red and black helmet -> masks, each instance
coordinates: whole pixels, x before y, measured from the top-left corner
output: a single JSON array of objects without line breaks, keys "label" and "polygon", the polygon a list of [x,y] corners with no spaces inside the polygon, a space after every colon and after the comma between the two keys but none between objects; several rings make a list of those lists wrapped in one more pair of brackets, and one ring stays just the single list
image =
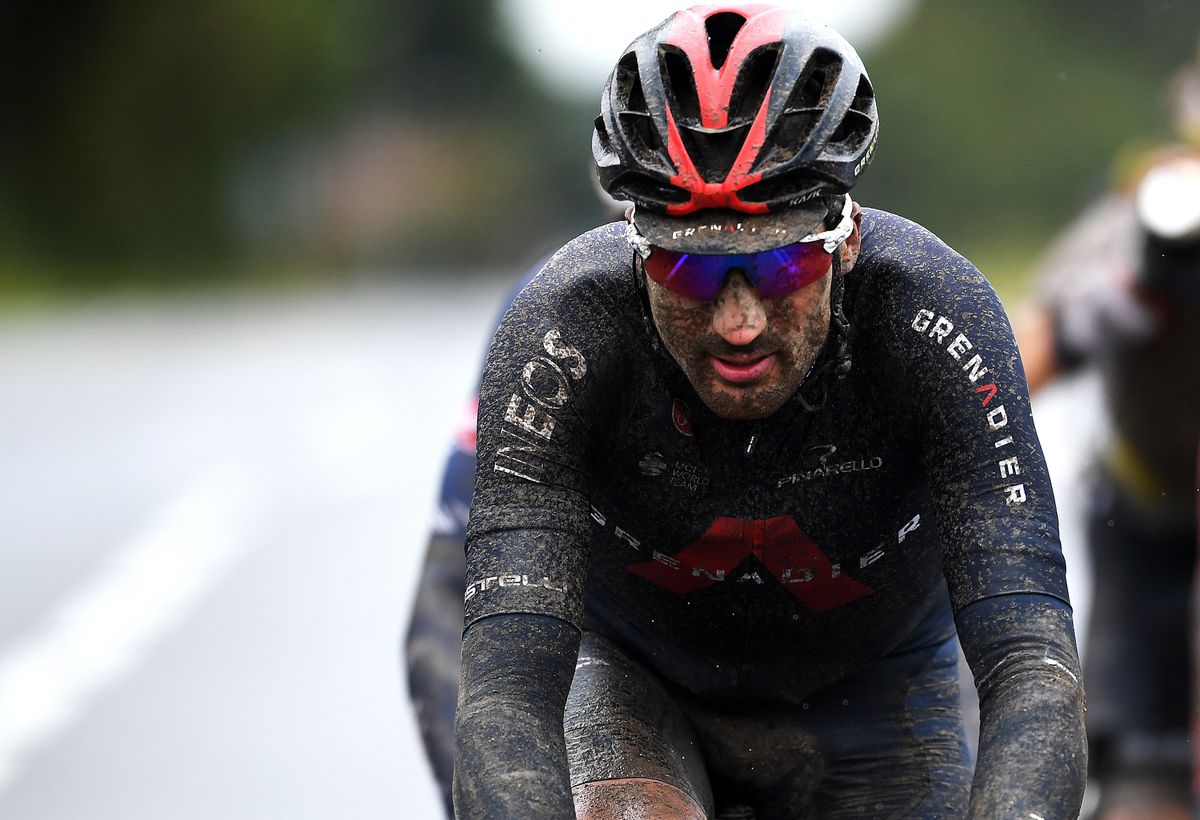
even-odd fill
[{"label": "red and black helmet", "polygon": [[724,209],[753,214],[775,213],[824,196],[849,192],[872,157],[879,128],[874,91],[858,54],[842,36],[794,9],[750,4],[698,6],[678,12],[628,45],[606,83],[591,145],[601,184],[611,196],[672,217],[707,209]]}]

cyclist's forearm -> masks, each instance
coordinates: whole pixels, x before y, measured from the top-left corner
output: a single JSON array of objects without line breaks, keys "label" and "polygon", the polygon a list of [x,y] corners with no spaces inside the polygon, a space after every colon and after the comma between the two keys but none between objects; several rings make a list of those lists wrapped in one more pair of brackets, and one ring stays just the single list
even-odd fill
[{"label": "cyclist's forearm", "polygon": [[497,615],[474,623],[464,637],[459,703],[455,729],[457,754],[454,783],[456,817],[469,819],[558,820],[575,817],[563,730],[563,713],[579,647],[579,632],[567,622],[547,616],[525,615]]},{"label": "cyclist's forearm", "polygon": [[1077,816],[1082,799],[1087,757],[1083,721],[1083,695],[1068,606],[1044,595],[1014,595],[980,601],[965,608],[957,617],[959,631],[979,688],[981,725],[979,752],[971,799],[970,817],[991,820],[999,818],[1064,818]]},{"label": "cyclist's forearm", "polygon": [[1082,719],[1082,692],[1053,671],[1034,661],[1027,661],[1024,668],[994,693],[987,708],[981,704],[981,726],[980,749],[972,791],[970,817],[980,820],[1000,818],[1068,818],[1077,816],[1081,804],[1086,764]]}]

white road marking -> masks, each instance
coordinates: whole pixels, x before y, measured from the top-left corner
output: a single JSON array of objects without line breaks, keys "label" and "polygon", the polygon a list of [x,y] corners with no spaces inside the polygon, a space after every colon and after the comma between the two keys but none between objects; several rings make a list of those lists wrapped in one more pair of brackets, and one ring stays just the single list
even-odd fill
[{"label": "white road marking", "polygon": [[140,535],[112,554],[111,559],[75,593],[58,604],[40,626],[14,644],[0,648],[0,795],[17,779],[31,754],[68,730],[94,696],[134,670],[152,644],[181,623],[251,543],[252,512],[262,488],[242,462],[219,462],[203,472],[159,512]]}]

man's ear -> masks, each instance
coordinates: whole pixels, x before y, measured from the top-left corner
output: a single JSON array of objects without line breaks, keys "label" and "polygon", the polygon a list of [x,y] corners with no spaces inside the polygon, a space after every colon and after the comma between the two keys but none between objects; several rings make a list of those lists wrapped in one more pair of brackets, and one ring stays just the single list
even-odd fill
[{"label": "man's ear", "polygon": [[852,202],[852,218],[854,225],[852,233],[839,247],[841,270],[843,274],[847,274],[852,270],[857,259],[861,246],[861,226],[862,210],[857,202]]}]

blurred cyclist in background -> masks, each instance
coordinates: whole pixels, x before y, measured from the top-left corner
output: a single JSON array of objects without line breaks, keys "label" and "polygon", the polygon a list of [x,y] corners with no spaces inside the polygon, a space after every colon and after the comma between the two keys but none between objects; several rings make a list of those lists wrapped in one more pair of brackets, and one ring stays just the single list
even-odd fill
[{"label": "blurred cyclist in background", "polygon": [[[478,395],[469,399],[457,424],[443,472],[434,519],[421,568],[415,599],[403,648],[407,684],[421,738],[448,816],[452,818],[451,783],[453,771],[453,725],[457,697],[464,608],[462,595],[466,584],[465,539],[475,475],[476,418]],[[504,303],[504,308],[541,267],[541,262],[526,273]]]},{"label": "blurred cyclist in background", "polygon": [[1068,229],[1041,265],[1037,302],[1020,324],[1018,339],[1031,392],[1062,374],[1094,366],[1099,372],[1112,434],[1093,471],[1086,530],[1093,575],[1093,605],[1083,653],[1087,683],[1091,781],[1099,790],[1098,819],[1109,820],[1191,818],[1190,776],[1194,754],[1188,737],[1192,663],[1189,657],[1189,607],[1197,554],[1197,472],[1200,455],[1200,65],[1183,70],[1174,81],[1174,103],[1179,143],[1145,158],[1130,180],[1094,205]]},{"label": "blurred cyclist in background", "polygon": [[450,454],[444,467],[436,517],[428,541],[417,585],[417,592],[403,646],[407,684],[423,745],[448,816],[452,817],[451,782],[453,770],[453,722],[457,696],[463,611],[462,592],[465,585],[465,558],[464,545],[467,519],[474,480],[475,444],[475,405],[478,399],[472,399],[460,420]]}]

